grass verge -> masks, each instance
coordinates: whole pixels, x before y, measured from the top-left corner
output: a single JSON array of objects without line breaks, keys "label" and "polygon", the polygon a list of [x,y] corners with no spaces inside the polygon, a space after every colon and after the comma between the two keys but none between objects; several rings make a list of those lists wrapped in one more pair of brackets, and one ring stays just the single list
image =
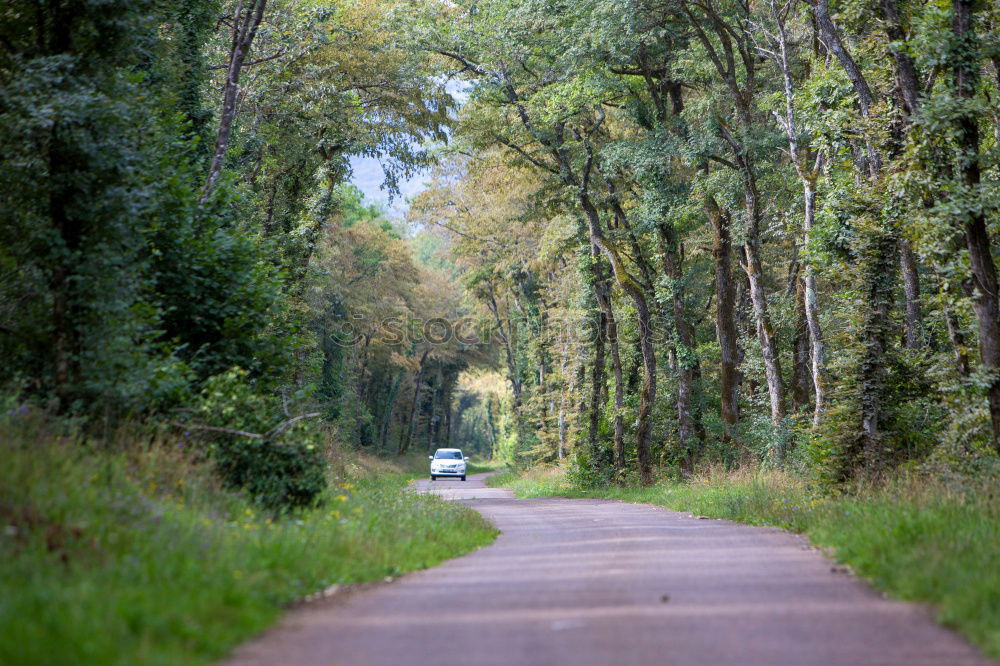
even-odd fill
[{"label": "grass verge", "polygon": [[487,479],[490,486],[511,488],[519,498],[551,496],[601,498],[659,505],[695,514],[759,525],[776,526],[806,534],[813,544],[827,549],[835,558],[895,598],[935,604],[939,622],[958,629],[989,656],[1000,659],[1000,491],[995,479],[962,485],[928,481],[924,479],[898,480],[882,487],[861,489],[853,494],[833,497],[815,494],[806,483],[790,474],[774,471],[709,472],[684,483],[669,483],[646,488],[627,487],[583,488],[574,487],[559,468],[537,468],[522,475],[502,473]]},{"label": "grass verge", "polygon": [[197,463],[174,442],[161,441],[149,446],[108,447],[108,443],[66,442],[39,430],[0,424],[0,664],[201,664],[211,662],[274,621],[285,604],[333,584],[375,580],[430,566],[491,542],[497,532],[477,514],[459,505],[404,491],[413,470],[358,456],[336,460],[339,473],[322,507],[279,518],[263,513],[239,495],[221,489],[206,465]]},{"label": "grass verge", "polygon": [[497,460],[470,460],[467,465],[467,474],[473,474],[491,472],[496,472],[505,469],[506,465],[504,462]]}]

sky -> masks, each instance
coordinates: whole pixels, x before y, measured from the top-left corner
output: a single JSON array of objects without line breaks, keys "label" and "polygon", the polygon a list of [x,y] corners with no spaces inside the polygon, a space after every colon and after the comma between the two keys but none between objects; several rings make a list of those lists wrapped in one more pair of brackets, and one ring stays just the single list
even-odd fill
[{"label": "sky", "polygon": [[[385,207],[393,218],[404,218],[407,208],[406,200],[427,188],[430,178],[429,169],[399,183],[399,188],[402,196],[395,197],[390,205],[388,193],[381,188],[384,176],[379,159],[370,157],[352,157],[350,162],[353,173],[350,181],[363,192],[367,202],[379,204]],[[461,107],[469,98],[468,84],[457,79],[451,79],[446,84],[446,89]]]},{"label": "sky", "polygon": [[428,173],[420,173],[409,179],[400,181],[399,186],[402,196],[395,197],[390,205],[388,193],[381,188],[384,176],[380,162],[377,158],[367,157],[353,157],[350,161],[353,173],[350,181],[364,193],[366,202],[380,204],[389,211],[391,218],[404,218],[407,207],[405,199],[413,196],[426,188],[430,177]]}]

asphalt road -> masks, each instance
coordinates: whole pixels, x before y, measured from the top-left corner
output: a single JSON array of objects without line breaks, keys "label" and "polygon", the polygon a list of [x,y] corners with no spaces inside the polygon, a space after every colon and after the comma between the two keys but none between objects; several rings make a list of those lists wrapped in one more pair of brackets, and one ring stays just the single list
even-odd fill
[{"label": "asphalt road", "polygon": [[463,502],[481,512],[503,532],[493,545],[426,571],[414,573],[397,580],[303,606],[290,612],[279,626],[238,649],[225,664],[232,666],[795,666],[985,666],[991,663],[955,634],[935,624],[927,607],[886,600],[809,546],[803,538],[776,530],[696,518],[656,507],[595,500],[544,499],[514,500],[507,491],[486,488],[479,474],[466,481],[417,482],[418,489]]}]

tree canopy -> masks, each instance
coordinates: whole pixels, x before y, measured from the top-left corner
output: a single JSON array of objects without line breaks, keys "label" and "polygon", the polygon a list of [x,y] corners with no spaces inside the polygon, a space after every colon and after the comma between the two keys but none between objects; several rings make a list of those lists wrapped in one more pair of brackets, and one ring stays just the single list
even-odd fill
[{"label": "tree canopy", "polygon": [[[1000,73],[997,7],[964,0],[943,3],[853,0],[598,0],[242,1],[12,0],[0,15],[0,347],[4,395],[93,423],[137,419],[197,433],[227,478],[270,503],[307,503],[323,480],[311,474],[329,437],[384,454],[454,444],[519,465],[568,458],[583,480],[651,482],[657,474],[685,474],[704,462],[796,465],[828,485],[884,476],[906,463],[974,467],[996,458],[1000,436],[1000,292],[996,271]],[[388,191],[421,172],[429,181],[401,220],[369,203],[351,183],[351,157],[379,157]]]}]

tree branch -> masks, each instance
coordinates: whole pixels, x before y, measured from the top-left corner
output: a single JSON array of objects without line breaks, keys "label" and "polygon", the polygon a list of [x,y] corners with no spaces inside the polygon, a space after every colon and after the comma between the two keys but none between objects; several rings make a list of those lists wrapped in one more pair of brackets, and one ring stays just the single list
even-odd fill
[{"label": "tree branch", "polygon": [[317,418],[321,416],[321,412],[314,412],[300,415],[288,420],[272,429],[265,437],[268,439],[272,439],[289,428],[295,423],[302,420],[312,418]]}]

